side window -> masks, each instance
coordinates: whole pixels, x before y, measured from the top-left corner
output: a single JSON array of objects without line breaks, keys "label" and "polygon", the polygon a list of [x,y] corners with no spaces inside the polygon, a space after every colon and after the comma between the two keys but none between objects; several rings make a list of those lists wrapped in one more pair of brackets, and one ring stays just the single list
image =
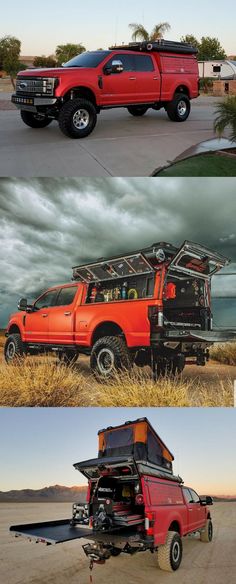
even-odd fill
[{"label": "side window", "polygon": [[73,301],[75,297],[75,295],[77,291],[77,287],[76,286],[72,286],[70,287],[62,288],[59,293],[59,294],[57,298],[56,305],[59,306],[70,305]]},{"label": "side window", "polygon": [[136,55],[134,56],[135,64],[135,70],[141,72],[143,72],[154,71],[154,67],[152,59],[150,56],[142,55]]},{"label": "side window", "polygon": [[112,61],[117,60],[121,61],[123,65],[124,71],[133,71],[135,70],[134,57],[133,55],[125,54],[116,54],[118,55],[113,55],[113,57],[107,62],[106,66],[111,66],[112,62]]},{"label": "side window", "polygon": [[56,295],[57,297],[58,290],[56,289],[57,290],[52,290],[47,292],[42,296],[38,299],[34,305],[35,310],[39,310],[43,308],[47,308],[55,305]]},{"label": "side window", "polygon": [[198,503],[200,500],[198,495],[194,490],[190,489],[191,497],[192,495],[192,500],[194,503]]},{"label": "side window", "polygon": [[185,500],[186,498],[187,503],[191,503],[192,501],[192,496],[190,490],[186,488],[183,489]]}]

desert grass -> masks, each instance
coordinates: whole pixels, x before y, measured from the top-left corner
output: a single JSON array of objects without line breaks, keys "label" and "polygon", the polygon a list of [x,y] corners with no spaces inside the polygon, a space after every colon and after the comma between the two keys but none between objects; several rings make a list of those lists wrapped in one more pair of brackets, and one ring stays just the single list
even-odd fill
[{"label": "desert grass", "polygon": [[219,362],[223,364],[232,365],[236,365],[236,343],[226,343],[224,344],[215,344],[211,349],[210,353],[211,359],[212,359]]},{"label": "desert grass", "polygon": [[135,368],[131,373],[119,372],[107,383],[98,383],[91,374],[85,375],[76,364],[69,367],[58,363],[50,357],[38,358],[29,357],[23,360],[19,360],[12,365],[0,364],[0,406],[12,407],[21,406],[61,407],[66,406],[72,407],[76,406],[85,407],[93,406],[108,407],[163,407],[167,406],[176,407],[217,407],[221,406],[228,407],[233,406],[233,387],[230,379],[219,380],[214,388],[205,386],[197,379],[186,380],[181,378],[175,379],[162,378],[156,382],[153,381],[149,372]]}]

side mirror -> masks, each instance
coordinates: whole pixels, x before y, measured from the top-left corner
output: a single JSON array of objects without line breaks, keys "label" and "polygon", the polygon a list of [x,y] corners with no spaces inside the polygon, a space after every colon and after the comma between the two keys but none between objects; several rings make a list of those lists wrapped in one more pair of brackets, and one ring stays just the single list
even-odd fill
[{"label": "side mirror", "polygon": [[27,309],[27,299],[23,298],[21,298],[18,303],[18,310],[21,311],[26,311]]},{"label": "side mirror", "polygon": [[122,62],[119,60],[113,60],[110,66],[105,66],[104,69],[104,73],[107,75],[114,73],[119,73],[123,72],[124,68]]},{"label": "side mirror", "polygon": [[202,506],[214,505],[213,504],[213,498],[210,496],[206,496],[204,497],[200,497],[200,502]]}]

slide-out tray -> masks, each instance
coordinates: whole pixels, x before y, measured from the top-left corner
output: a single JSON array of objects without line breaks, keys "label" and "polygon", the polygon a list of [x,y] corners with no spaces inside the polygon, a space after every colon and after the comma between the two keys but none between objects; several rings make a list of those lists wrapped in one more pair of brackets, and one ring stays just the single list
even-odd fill
[{"label": "slide-out tray", "polygon": [[14,532],[17,537],[21,535],[33,540],[44,542],[50,544],[55,544],[90,536],[92,539],[92,530],[86,527],[80,525],[74,526],[70,524],[71,519],[64,519],[66,520],[47,521],[49,522],[15,525],[10,527],[10,531]]}]

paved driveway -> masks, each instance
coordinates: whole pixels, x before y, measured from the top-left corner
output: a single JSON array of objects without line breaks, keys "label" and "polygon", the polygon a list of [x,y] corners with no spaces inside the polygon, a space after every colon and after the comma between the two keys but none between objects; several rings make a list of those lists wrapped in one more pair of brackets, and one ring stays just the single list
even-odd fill
[{"label": "paved driveway", "polygon": [[219,98],[207,97],[203,96],[192,102],[192,111],[188,120],[183,123],[174,123],[169,120],[164,110],[157,112],[149,110],[143,118],[136,118],[130,115],[125,108],[103,111],[98,117],[98,123],[93,133],[87,138],[80,140],[72,140],[64,136],[60,131],[55,121],[48,128],[34,130],[25,126],[21,121],[19,112],[14,109],[7,109],[1,110],[1,102],[7,95],[1,94],[0,101],[0,176],[36,177],[41,176],[148,176],[158,167],[163,165],[172,160],[186,149],[199,142],[213,137],[214,107]]}]

